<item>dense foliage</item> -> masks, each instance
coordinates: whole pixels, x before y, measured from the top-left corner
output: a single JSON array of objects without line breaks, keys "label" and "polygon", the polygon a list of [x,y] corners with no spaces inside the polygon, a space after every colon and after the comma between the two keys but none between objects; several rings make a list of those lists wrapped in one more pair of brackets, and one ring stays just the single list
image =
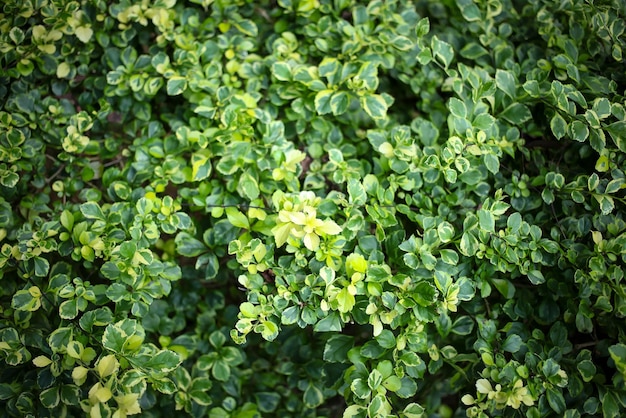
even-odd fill
[{"label": "dense foliage", "polygon": [[0,11],[0,410],[8,416],[170,416],[178,409],[191,416],[228,417],[539,417],[624,416],[626,412],[626,281],[626,173],[626,3],[619,0],[374,0],[367,2],[351,0],[5,0]]}]

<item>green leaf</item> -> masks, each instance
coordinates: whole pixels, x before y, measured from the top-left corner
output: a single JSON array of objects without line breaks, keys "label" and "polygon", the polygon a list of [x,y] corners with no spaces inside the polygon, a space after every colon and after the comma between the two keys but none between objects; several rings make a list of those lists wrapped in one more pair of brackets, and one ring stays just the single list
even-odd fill
[{"label": "green leaf", "polygon": [[453,238],[455,233],[453,225],[446,221],[442,221],[437,227],[437,233],[440,240],[444,243],[450,242]]},{"label": "green leaf", "polygon": [[360,96],[360,103],[364,111],[371,117],[375,119],[378,119],[386,117],[387,108],[387,104],[385,100],[381,95],[375,94]]},{"label": "green leaf", "polygon": [[181,364],[182,360],[179,354],[173,351],[169,350],[161,350],[154,355],[150,356],[152,357],[144,365],[145,368],[153,369],[155,371],[159,373],[168,373],[174,370]]},{"label": "green leaf", "polygon": [[448,43],[440,39],[435,35],[431,40],[431,46],[434,56],[447,68],[453,60],[454,56],[454,50],[452,46]]},{"label": "green leaf", "polygon": [[192,181],[200,181],[205,179],[209,177],[211,173],[212,169],[212,165],[209,154],[205,149],[200,151],[192,154],[191,158],[192,172]]},{"label": "green leaf", "polygon": [[58,78],[63,78],[67,77],[70,73],[71,69],[70,65],[66,62],[63,62],[58,65],[56,72],[56,74]]},{"label": "green leaf", "polygon": [[405,418],[423,418],[425,413],[425,409],[423,407],[416,403],[410,403],[404,408],[403,413]]},{"label": "green leaf", "polygon": [[275,62],[272,66],[272,73],[277,80],[282,81],[291,81],[292,75],[291,69],[288,63],[284,62]]},{"label": "green leaf", "polygon": [[611,106],[610,102],[607,98],[601,97],[595,99],[592,105],[592,109],[600,119],[604,119],[610,116],[611,112]]},{"label": "green leaf", "polygon": [[462,234],[459,250],[462,254],[466,256],[473,256],[478,250],[478,246],[479,244],[477,239],[473,233],[467,231]]},{"label": "green leaf", "polygon": [[496,155],[491,153],[488,153],[483,155],[483,161],[486,167],[492,174],[496,174],[499,172],[500,164],[499,159]]},{"label": "green leaf", "polygon": [[375,369],[370,372],[370,373],[367,380],[368,386],[372,391],[375,391],[382,383],[383,377],[381,373],[376,369]]},{"label": "green leaf", "polygon": [[590,382],[595,376],[597,371],[596,367],[592,361],[588,360],[583,360],[576,363],[577,368],[584,382]]},{"label": "green leaf", "polygon": [[348,189],[349,201],[352,204],[356,206],[364,206],[367,200],[367,195],[364,188],[362,184],[359,180],[355,179],[349,179],[347,189]]},{"label": "green leaf", "polygon": [[338,310],[343,313],[350,312],[353,308],[355,304],[355,297],[349,292],[348,287],[343,287],[339,292],[336,297],[338,305]]},{"label": "green leaf", "polygon": [[102,339],[102,343],[105,348],[116,353],[120,353],[124,351],[135,351],[143,341],[144,330],[138,325],[137,320],[131,319],[125,319],[113,324],[109,324],[105,329]]},{"label": "green leaf", "polygon": [[80,403],[80,388],[74,385],[66,384],[61,386],[61,392],[60,394],[62,402],[67,405],[76,406]]},{"label": "green leaf", "polygon": [[6,170],[2,170],[0,167],[0,184],[8,188],[12,188],[16,186],[19,180],[19,175],[12,171]]},{"label": "green leaf", "polygon": [[481,21],[482,17],[480,10],[473,0],[456,0],[457,6],[463,16],[464,19],[470,22]]},{"label": "green leaf", "polygon": [[174,96],[182,94],[187,88],[187,78],[180,76],[173,76],[168,80],[167,85],[167,95]]},{"label": "green leaf", "polygon": [[603,414],[603,418],[617,418],[623,415],[619,413],[621,409],[616,397],[611,391],[607,391],[601,398],[602,410]]},{"label": "green leaf", "polygon": [[231,375],[231,370],[229,365],[225,361],[221,359],[217,359],[214,363],[211,371],[214,378],[219,381],[224,382],[228,381]]},{"label": "green leaf", "polygon": [[258,35],[258,29],[256,24],[252,21],[248,19],[240,19],[235,20],[231,20],[234,27],[242,33],[252,38],[256,38]]},{"label": "green leaf", "polygon": [[42,294],[38,287],[33,286],[28,289],[20,290],[15,293],[12,298],[11,307],[19,311],[35,311],[41,307],[41,298]]},{"label": "green leaf", "polygon": [[197,239],[188,233],[184,232],[179,232],[175,239],[176,249],[177,253],[186,257],[195,257],[208,250],[207,246],[202,242]]},{"label": "green leaf", "polygon": [[512,299],[515,294],[515,287],[509,280],[505,279],[492,279],[491,281],[498,291],[507,299]]},{"label": "green leaf", "polygon": [[378,69],[376,65],[369,61],[362,65],[355,77],[357,79],[362,83],[364,88],[368,89],[369,91],[373,91],[377,88],[379,83],[378,74]]},{"label": "green leaf", "polygon": [[516,97],[516,90],[518,82],[514,74],[510,71],[505,70],[497,69],[495,78],[497,87],[501,90],[508,96],[513,99],[517,98]]},{"label": "green leaf", "polygon": [[532,119],[532,115],[530,111],[526,105],[519,103],[513,103],[505,109],[500,114],[500,116],[509,122],[516,125],[520,125],[529,120]]},{"label": "green leaf", "polygon": [[377,336],[375,337],[377,342],[378,342],[381,347],[389,349],[397,347],[396,346],[396,340],[394,334],[389,330],[385,329]]},{"label": "green leaf", "polygon": [[346,91],[340,91],[333,94],[331,98],[330,103],[331,112],[335,115],[340,115],[346,112],[350,103],[350,96]]},{"label": "green leaf", "polygon": [[61,399],[59,390],[59,386],[54,386],[44,390],[40,393],[39,398],[42,404],[46,408],[51,409],[56,407],[59,403]]},{"label": "green leaf", "polygon": [[24,41],[25,37],[25,35],[21,28],[17,27],[13,27],[9,32],[9,36],[15,45],[19,45],[20,44]]},{"label": "green leaf", "polygon": [[546,395],[548,402],[550,406],[556,413],[560,414],[564,412],[566,407],[565,400],[562,393],[558,390],[551,387],[548,387],[546,391]]},{"label": "green leaf", "polygon": [[80,205],[80,210],[83,215],[86,219],[91,219],[104,221],[106,220],[105,216],[100,207],[97,203],[93,202],[87,202]]},{"label": "green leaf", "polygon": [[278,327],[274,322],[270,321],[261,321],[261,334],[264,339],[268,341],[273,341],[278,335],[278,331],[279,331]]},{"label": "green leaf", "polygon": [[626,153],[626,121],[621,121],[610,124],[604,128],[610,135],[615,144],[619,150]]},{"label": "green leaf", "polygon": [[414,396],[417,390],[417,385],[414,380],[408,377],[409,376],[405,376],[401,379],[402,385],[400,389],[396,391],[396,394],[402,398],[408,399]]},{"label": "green leaf", "polygon": [[351,389],[354,394],[359,398],[363,399],[369,396],[371,392],[370,388],[368,386],[367,382],[363,381],[364,380],[360,378],[356,378],[358,379],[353,380],[350,386]]},{"label": "green leaf", "polygon": [[234,226],[240,228],[246,229],[250,229],[250,224],[247,216],[234,207],[227,207],[226,210],[226,214],[229,222]]},{"label": "green leaf", "polygon": [[502,350],[512,353],[515,353],[519,351],[523,343],[522,339],[519,335],[515,334],[510,334],[503,343],[502,346]]},{"label": "green leaf", "polygon": [[382,384],[388,390],[392,392],[395,392],[401,389],[402,386],[402,382],[400,378],[394,375],[393,375],[384,380]]},{"label": "green leaf", "polygon": [[477,213],[479,221],[480,228],[491,233],[495,233],[495,218],[491,212],[483,209],[479,209]]},{"label": "green leaf", "polygon": [[297,306],[290,306],[282,311],[281,314],[281,323],[284,325],[289,325],[293,324],[297,322],[300,316],[300,308]]},{"label": "green leaf", "polygon": [[325,345],[323,356],[324,361],[330,362],[334,362],[345,363],[347,360],[347,354],[349,350],[353,347],[354,343],[354,337],[346,335],[332,335],[328,340]]},{"label": "green leaf", "polygon": [[60,304],[59,309],[59,316],[64,319],[73,319],[78,315],[79,311],[76,299],[71,299],[64,302]]},{"label": "green leaf", "polygon": [[615,363],[616,367],[626,379],[626,344],[619,343],[609,347],[609,352],[611,357]]},{"label": "green leaf", "polygon": [[259,197],[260,193],[258,182],[256,178],[248,171],[244,171],[241,175],[238,186],[242,191],[244,196],[250,200],[254,200]]},{"label": "green leaf", "polygon": [[587,125],[581,121],[575,120],[569,126],[570,134],[571,138],[579,142],[584,142],[588,138],[589,134],[589,129]]},{"label": "green leaf", "polygon": [[[60,327],[53,331],[48,338],[48,343],[53,353],[57,353],[66,350],[67,346],[71,340],[73,336],[73,332],[71,328],[67,327]],[[7,341],[5,338],[3,341]]]},{"label": "green leaf", "polygon": [[341,331],[342,327],[342,323],[338,313],[333,312],[321,320],[315,325],[314,330],[316,332],[337,332]]},{"label": "green leaf", "polygon": [[551,118],[550,125],[552,132],[557,139],[560,139],[564,137],[567,131],[567,124],[565,120],[559,113],[555,113],[555,115]]},{"label": "green leaf", "polygon": [[459,118],[466,118],[467,116],[467,109],[465,105],[462,101],[454,97],[449,100],[448,104],[452,115]]},{"label": "green leaf", "polygon": [[316,112],[321,115],[327,114],[331,112],[332,110],[330,103],[332,97],[335,91],[328,89],[322,90],[317,93],[314,100]]},{"label": "green leaf", "polygon": [[331,86],[337,83],[337,75],[341,68],[341,64],[339,62],[336,58],[329,57],[325,57],[320,64],[318,68],[318,72],[321,77],[325,77],[328,79]]},{"label": "green leaf", "polygon": [[82,42],[86,44],[87,43],[91,40],[93,34],[93,30],[90,27],[86,26],[79,26],[79,27],[75,29],[75,34],[78,39]]},{"label": "green leaf", "polygon": [[[260,412],[271,413],[275,411],[278,406],[280,402],[281,398],[279,394],[274,392],[258,392],[254,395]],[[253,418],[253,415],[250,415],[250,418]],[[249,415],[244,415],[247,417]]]},{"label": "green leaf", "polygon": [[303,400],[306,407],[311,408],[315,408],[323,404],[324,400],[323,392],[314,384],[310,382],[305,391],[303,396]]},{"label": "green leaf", "polygon": [[539,285],[545,283],[545,279],[541,271],[537,270],[532,270],[528,272],[527,276],[530,281],[533,285]]},{"label": "green leaf", "polygon": [[389,42],[392,46],[401,51],[407,51],[411,49],[414,45],[414,44],[408,37],[400,35],[396,35],[398,36],[393,37]]},{"label": "green leaf", "polygon": [[430,30],[430,26],[429,19],[426,17],[419,20],[415,28],[416,37],[421,38],[427,34]]}]

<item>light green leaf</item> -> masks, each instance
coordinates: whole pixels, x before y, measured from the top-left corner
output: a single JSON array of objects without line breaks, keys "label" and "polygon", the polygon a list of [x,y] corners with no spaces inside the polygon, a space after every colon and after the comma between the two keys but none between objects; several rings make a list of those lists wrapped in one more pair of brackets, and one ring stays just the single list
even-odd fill
[{"label": "light green leaf", "polygon": [[516,76],[510,71],[498,69],[496,71],[496,83],[497,87],[501,90],[508,96],[513,99],[517,98],[516,97],[516,88],[518,84]]},{"label": "light green leaf", "polygon": [[258,198],[260,193],[258,182],[256,178],[248,171],[244,171],[241,175],[239,180],[238,189],[243,192],[244,197],[250,200],[254,200]]},{"label": "light green leaf", "polygon": [[387,107],[387,103],[381,95],[375,94],[360,97],[360,103],[364,111],[371,117],[375,119],[378,119],[386,117]]},{"label": "light green leaf", "polygon": [[234,207],[227,207],[226,210],[227,217],[229,222],[234,226],[239,228],[250,229],[250,224],[247,216],[240,211]]},{"label": "light green leaf", "polygon": [[356,206],[362,206],[366,203],[367,199],[367,195],[364,188],[362,184],[359,180],[355,179],[348,179],[348,187],[349,202]]},{"label": "light green leaf", "polygon": [[173,96],[182,94],[187,88],[187,78],[180,76],[173,76],[168,80],[167,85],[167,91],[168,95]]},{"label": "light green leaf", "polygon": [[284,62],[275,62],[272,66],[272,73],[277,80],[282,81],[290,81],[292,77],[291,69],[288,63]]},{"label": "light green leaf", "polygon": [[491,173],[496,174],[499,172],[500,165],[498,157],[495,154],[489,153],[483,155],[483,161],[486,167]]},{"label": "light green leaf", "polygon": [[467,116],[467,108],[464,103],[460,100],[454,97],[449,100],[448,104],[452,115],[459,118],[466,118]]},{"label": "light green leaf", "polygon": [[417,24],[415,29],[416,35],[419,39],[426,35],[430,31],[430,27],[429,20],[426,16],[425,18],[420,19]]},{"label": "light green leaf", "polygon": [[84,43],[88,43],[91,39],[93,34],[93,30],[88,26],[81,26],[77,28],[76,27],[75,33],[76,37],[82,42]]},{"label": "light green leaf", "polygon": [[434,56],[447,68],[453,60],[454,56],[454,50],[452,46],[448,43],[440,39],[435,35],[431,40],[431,46]]},{"label": "light green leaf", "polygon": [[86,219],[91,219],[105,221],[106,219],[104,214],[102,210],[99,205],[95,202],[87,202],[80,205],[80,210],[83,215]]},{"label": "light green leaf", "polygon": [[270,321],[261,321],[261,334],[264,339],[268,341],[273,341],[278,335],[278,331],[279,331],[278,327],[274,322]]},{"label": "light green leaf", "polygon": [[340,312],[345,313],[350,312],[353,308],[355,304],[355,297],[349,292],[347,287],[344,287],[337,295],[338,308]]},{"label": "light green leaf", "polygon": [[480,209],[477,213],[478,218],[480,227],[484,230],[493,233],[495,232],[495,219],[492,213],[484,209]]},{"label": "light green leaf", "polygon": [[472,232],[465,231],[462,236],[459,249],[462,254],[466,256],[473,256],[478,250],[478,240]]},{"label": "light green leaf", "polygon": [[71,69],[70,65],[66,62],[64,61],[58,65],[56,72],[56,74],[58,78],[64,78],[68,76],[71,70]]}]

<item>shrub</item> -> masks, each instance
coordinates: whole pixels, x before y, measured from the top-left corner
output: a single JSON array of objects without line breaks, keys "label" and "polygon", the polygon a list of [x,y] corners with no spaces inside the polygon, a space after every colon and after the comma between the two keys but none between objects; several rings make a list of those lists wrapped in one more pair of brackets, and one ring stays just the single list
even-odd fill
[{"label": "shrub", "polygon": [[7,416],[167,416],[178,409],[193,417],[281,417],[622,416],[626,411],[625,167],[626,141],[625,4],[608,0],[455,1],[245,0],[118,0],[6,0],[0,14],[0,285],[0,401]]}]

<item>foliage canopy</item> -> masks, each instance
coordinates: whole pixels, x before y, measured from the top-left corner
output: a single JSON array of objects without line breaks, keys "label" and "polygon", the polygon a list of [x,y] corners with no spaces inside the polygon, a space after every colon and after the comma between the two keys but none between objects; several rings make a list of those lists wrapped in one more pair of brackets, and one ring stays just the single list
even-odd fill
[{"label": "foliage canopy", "polygon": [[623,416],[626,412],[626,283],[626,219],[625,3],[618,0],[451,0],[443,1],[261,0],[6,0],[0,8],[0,407],[9,416],[165,417],[180,409],[190,416],[229,417],[540,417]]}]

